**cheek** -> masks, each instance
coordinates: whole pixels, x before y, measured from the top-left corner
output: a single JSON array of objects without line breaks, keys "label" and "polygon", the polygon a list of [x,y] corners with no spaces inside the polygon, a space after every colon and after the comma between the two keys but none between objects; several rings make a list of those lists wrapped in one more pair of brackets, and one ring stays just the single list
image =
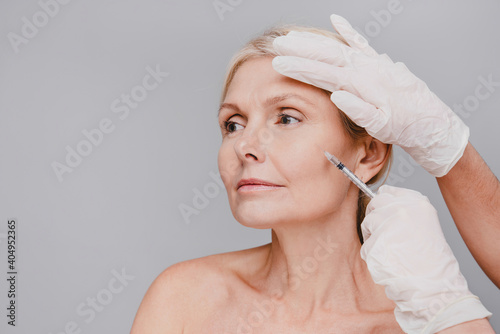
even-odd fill
[{"label": "cheek", "polygon": [[279,170],[287,180],[289,184],[296,202],[303,201],[307,201],[311,205],[315,205],[317,201],[330,203],[327,205],[335,205],[335,203],[343,200],[350,186],[350,181],[331,163],[327,159],[324,154],[323,149],[335,155],[350,158],[355,152],[352,142],[346,134],[336,129],[324,129],[315,129],[315,133],[303,134],[300,138],[302,139],[289,140],[286,144],[274,146],[271,156],[276,157],[275,164]]},{"label": "cheek", "polygon": [[222,180],[229,194],[234,187],[236,182],[241,178],[242,172],[242,163],[238,157],[235,151],[234,146],[234,142],[230,141],[222,143],[219,149],[217,161],[218,161],[218,169]]},{"label": "cheek", "polygon": [[227,188],[231,183],[233,178],[234,172],[234,162],[232,162],[230,153],[228,145],[223,143],[219,149],[218,156],[218,167],[221,178],[226,187]]},{"label": "cheek", "polygon": [[334,212],[340,209],[345,202],[350,186],[350,181],[332,164],[323,155],[310,152],[308,155],[305,154],[298,159],[282,161],[281,170],[288,182],[287,197],[280,207],[284,210],[289,211],[288,215],[298,220],[308,220],[315,219]]}]

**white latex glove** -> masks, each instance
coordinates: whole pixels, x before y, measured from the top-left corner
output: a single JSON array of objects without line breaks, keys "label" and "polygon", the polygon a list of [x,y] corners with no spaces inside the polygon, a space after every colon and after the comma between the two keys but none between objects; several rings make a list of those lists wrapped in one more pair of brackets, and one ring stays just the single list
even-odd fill
[{"label": "white latex glove", "polygon": [[452,252],[443,235],[436,211],[427,198],[418,192],[406,189],[382,185],[367,207],[365,218],[361,226],[364,242],[361,248],[361,256],[365,261],[375,283],[385,286],[386,295],[396,303],[395,316],[402,329],[407,333],[433,333],[467,321],[488,317],[492,315],[482,304],[477,296],[473,295],[468,289],[467,283]]},{"label": "white latex glove", "polygon": [[385,143],[399,145],[430,173],[437,177],[445,175],[462,156],[469,138],[469,129],[456,114],[433,93],[429,89],[424,82],[411,73],[402,62],[395,63],[385,54],[379,55],[368,43],[343,17],[333,14],[330,19],[336,31],[348,42],[349,46],[326,36],[305,32],[291,32],[274,40],[274,48],[280,56],[275,57],[272,64],[275,70],[284,75],[332,92],[331,99],[333,103],[373,137]]}]

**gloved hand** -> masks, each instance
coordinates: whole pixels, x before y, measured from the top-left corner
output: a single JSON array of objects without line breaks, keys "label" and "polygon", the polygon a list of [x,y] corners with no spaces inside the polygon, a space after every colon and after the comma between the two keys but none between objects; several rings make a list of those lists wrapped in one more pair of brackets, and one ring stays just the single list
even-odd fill
[{"label": "gloved hand", "polygon": [[443,235],[436,211],[427,198],[418,192],[412,190],[383,185],[368,205],[365,218],[361,226],[364,242],[361,248],[361,256],[365,261],[375,283],[385,286],[386,295],[396,303],[395,316],[402,329],[407,333],[433,333],[467,321],[488,317],[492,315],[482,304],[477,296],[473,295],[468,289],[467,283],[452,252]]},{"label": "gloved hand", "polygon": [[331,99],[333,103],[373,137],[385,143],[399,145],[417,161],[423,168],[436,177],[444,176],[462,156],[469,139],[469,129],[456,114],[433,93],[429,89],[423,81],[418,78],[401,62],[394,63],[386,54],[379,55],[368,43],[343,17],[333,14],[330,19],[335,29],[347,42],[349,46],[326,36],[305,32],[291,32],[274,40],[274,48],[280,56],[275,57],[272,63],[275,70],[281,74],[332,92]]}]

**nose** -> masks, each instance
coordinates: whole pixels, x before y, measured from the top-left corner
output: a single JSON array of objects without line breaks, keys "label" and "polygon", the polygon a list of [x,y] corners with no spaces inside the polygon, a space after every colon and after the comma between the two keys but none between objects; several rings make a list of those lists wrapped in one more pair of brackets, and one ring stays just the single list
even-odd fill
[{"label": "nose", "polygon": [[263,162],[265,159],[265,149],[268,143],[267,137],[268,137],[269,130],[264,127],[256,128],[252,129],[248,127],[241,132],[243,132],[234,144],[234,148],[237,155],[242,161],[256,161]]}]

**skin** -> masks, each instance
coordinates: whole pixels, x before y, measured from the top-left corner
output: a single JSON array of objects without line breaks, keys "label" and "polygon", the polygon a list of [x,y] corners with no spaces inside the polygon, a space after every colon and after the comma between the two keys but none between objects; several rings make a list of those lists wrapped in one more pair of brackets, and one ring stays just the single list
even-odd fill
[{"label": "skin", "polygon": [[461,235],[472,254],[482,269],[495,285],[500,289],[500,268],[499,263],[500,245],[498,241],[500,237],[500,191],[500,183],[473,146],[469,142],[462,157],[447,175],[436,179],[451,214]]},{"label": "skin", "polygon": [[[149,288],[138,310],[131,333],[361,333],[403,333],[394,316],[395,303],[386,297],[383,287],[375,284],[360,254],[361,245],[356,232],[356,215],[358,189],[323,157],[323,149],[333,153],[364,181],[376,175],[387,159],[387,146],[369,136],[356,144],[345,132],[336,108],[321,90],[281,75],[272,69],[270,57],[250,59],[240,67],[230,86],[219,116],[223,138],[218,157],[218,163],[233,215],[244,226],[262,229],[272,229],[272,243],[255,248],[214,255],[173,264],[160,274]],[[494,333],[486,319],[479,319],[448,328],[440,333]],[[281,186],[277,188],[245,193],[235,187],[240,179],[253,177],[263,179]],[[267,98],[295,93],[312,104],[291,97],[273,104],[265,104]],[[228,120],[235,123],[225,128],[223,122]],[[281,112],[290,116],[277,116]]]},{"label": "skin", "polygon": [[[335,154],[354,172],[365,181],[377,174],[387,160],[387,146],[370,137],[356,143],[347,135],[336,108],[325,93],[319,89],[278,74],[272,69],[270,57],[250,59],[239,68],[230,86],[219,116],[219,125],[229,119],[237,124],[228,127],[232,132],[224,132],[218,158],[219,169],[226,188],[232,213],[241,224],[254,228],[272,228],[272,243],[251,249],[215,255],[179,263],[168,268],[154,282],[146,294],[135,319],[131,333],[246,333],[243,326],[250,326],[252,333],[403,333],[394,316],[395,303],[386,297],[383,287],[375,284],[360,254],[361,247],[356,230],[356,216],[358,189],[324,157],[322,149]],[[281,186],[276,188],[246,193],[236,190],[239,179],[252,177],[260,178]],[[294,93],[310,102],[291,97],[277,103],[265,104],[267,98]],[[292,117],[277,116],[281,111]]]},{"label": "skin", "polygon": [[[373,283],[365,264],[359,256],[360,243],[357,236],[355,218],[358,190],[325,159],[321,147],[335,154],[361,178],[367,180],[379,171],[386,159],[387,147],[371,138],[357,146],[348,136],[344,129],[337,109],[321,90],[285,77],[273,71],[270,58],[262,58],[249,61],[240,68],[229,89],[219,116],[220,123],[228,119],[236,123],[231,133],[224,133],[218,161],[233,215],[242,224],[249,227],[272,229],[272,241],[265,267],[257,284],[262,287],[263,293],[272,296],[275,291],[283,314],[278,318],[306,324],[312,315],[323,313],[332,318],[332,314],[375,312],[392,308],[392,304]],[[329,237],[335,250],[324,259],[318,260],[317,268],[299,283],[297,268],[303,268],[318,247],[320,238],[325,241]],[[257,177],[282,186],[276,189],[252,193],[245,193],[236,189],[237,183],[241,178]],[[277,104],[265,105],[267,98],[292,93],[310,100],[310,104],[291,98]],[[281,110],[294,118],[282,120],[276,116]]]}]

